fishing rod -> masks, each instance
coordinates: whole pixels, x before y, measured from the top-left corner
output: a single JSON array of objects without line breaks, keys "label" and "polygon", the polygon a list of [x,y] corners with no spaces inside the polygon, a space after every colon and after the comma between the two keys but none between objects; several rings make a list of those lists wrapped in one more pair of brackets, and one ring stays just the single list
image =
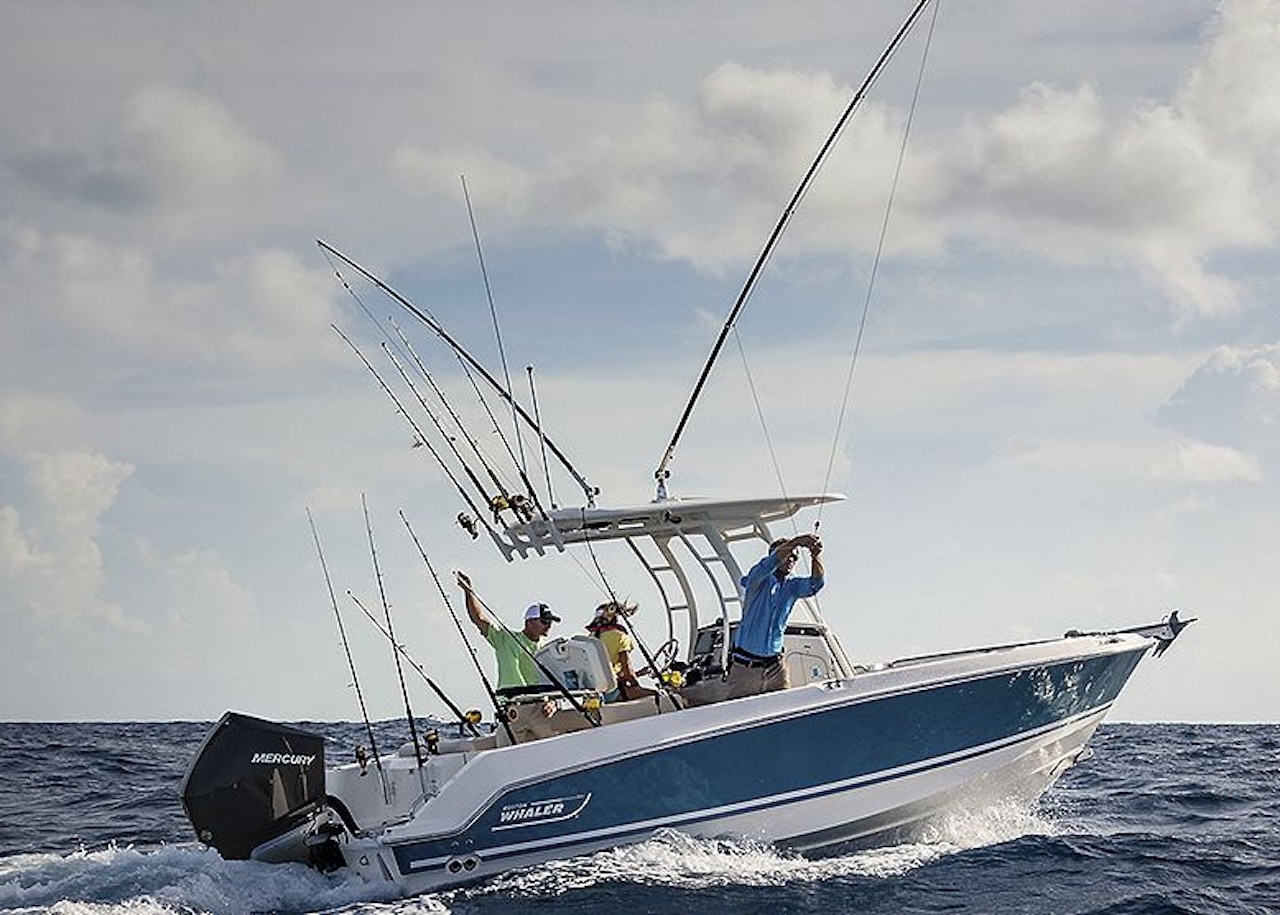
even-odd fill
[{"label": "fishing rod", "polygon": [[452,437],[447,433],[442,424],[414,383],[397,357],[383,341],[380,345],[433,424],[456,458],[486,504],[492,505],[493,501],[483,485],[457,448]]},{"label": "fishing rod", "polygon": [[[372,562],[386,621],[388,636],[391,640],[394,649],[397,645],[395,640],[390,610],[377,557],[365,495],[362,493],[361,499]],[[406,713],[417,764],[420,769],[424,763],[414,718],[411,708],[399,652],[393,650],[393,655],[405,705]]]},{"label": "fishing rod", "polygon": [[[461,178],[462,189],[472,231],[494,330],[507,391],[513,390],[493,295],[486,267],[476,221],[464,174]],[[527,473],[527,467],[522,440],[515,411],[515,400],[511,397],[512,413],[512,424],[520,454],[520,466],[522,471]]]},{"label": "fishing rod", "polygon": [[503,706],[496,692],[490,682],[455,612],[437,573],[426,552],[404,513],[400,511],[400,516],[410,536],[418,550],[428,570],[464,644],[467,649],[495,712],[495,720],[501,722],[513,746],[517,743],[504,712]]},{"label": "fishing rod", "polygon": [[312,513],[308,507],[306,511],[333,609],[348,663],[375,765],[378,771],[379,779],[383,789],[384,801],[389,804],[390,800],[387,781],[380,759],[374,734],[361,688],[338,605]]},{"label": "fishing rod", "polygon": [[431,454],[467,504],[477,515],[480,522],[498,547],[502,550],[502,543],[497,534],[488,523],[470,496],[439,453],[432,445],[423,431],[369,361],[347,336],[335,325],[330,325],[333,329],[355,353],[373,376],[401,414],[415,432],[417,439]]},{"label": "fishing rod", "polygon": [[[331,255],[326,251],[322,251],[334,272],[335,276],[373,326],[377,328],[386,341],[394,343],[389,334],[358,293],[349,284]],[[443,401],[443,394],[435,384],[429,373],[403,333],[394,321],[390,321],[394,327],[402,345],[407,349],[422,373],[426,377]],[[509,502],[503,484],[496,477],[486,461],[484,456],[473,443],[474,448],[481,462],[498,488],[503,494],[503,500]],[[465,435],[467,435],[465,427],[461,425],[460,421],[446,402],[446,406]],[[461,521],[463,516],[459,516],[459,522],[474,535],[473,526]],[[478,486],[487,501],[488,497],[483,488]],[[466,462],[458,455],[459,461],[466,467]],[[442,429],[442,434],[449,440],[450,436],[444,434]],[[429,410],[424,403],[424,408]],[[413,382],[409,382],[411,387]],[[515,460],[513,455],[511,459]]]},{"label": "fishing rod", "polygon": [[352,591],[348,590],[347,595],[386,639],[391,643],[393,648],[402,656],[457,718],[460,724],[468,726],[476,737],[480,735],[474,723],[426,673],[422,665],[415,660],[404,647],[395,641],[393,637],[355,595]]},{"label": "fishing rod", "polygon": [[919,1],[875,63],[822,145],[783,211],[746,280],[712,348],[655,473],[658,500],[666,499],[666,481],[670,475],[668,468],[687,423],[728,335],[752,293],[763,270],[822,165],[855,111],[897,50],[930,0]]},{"label": "fishing rod", "polygon": [[[417,367],[482,465],[490,479],[508,505],[512,505],[512,495],[487,458],[476,439],[472,436],[452,406],[399,325],[391,318],[390,324]],[[521,513],[516,509],[517,516]]]},{"label": "fishing rod", "polygon": [[527,369],[531,400],[533,407],[537,433],[542,446],[542,461],[550,503],[553,510],[557,507],[552,484],[549,465],[546,452],[546,437],[541,422],[536,389],[534,382],[534,367],[530,364]]},{"label": "fishing rod", "polygon": [[488,605],[479,596],[475,595],[478,602],[488,612],[490,617],[511,637],[513,641],[536,666],[549,683],[594,727],[599,727],[602,723],[590,715],[588,711],[559,679],[536,656],[534,652],[530,650]]},{"label": "fishing rod", "polygon": [[[497,394],[508,402],[519,417],[531,428],[535,428],[535,422],[507,389],[500,383],[430,315],[411,302],[374,274],[346,255],[318,238],[317,243],[323,251],[328,252],[359,273],[368,281],[432,330],[465,364],[478,373]],[[595,498],[599,493],[599,489],[593,486],[580,474],[561,449],[548,436],[547,447],[582,489],[590,507],[595,507]]]}]

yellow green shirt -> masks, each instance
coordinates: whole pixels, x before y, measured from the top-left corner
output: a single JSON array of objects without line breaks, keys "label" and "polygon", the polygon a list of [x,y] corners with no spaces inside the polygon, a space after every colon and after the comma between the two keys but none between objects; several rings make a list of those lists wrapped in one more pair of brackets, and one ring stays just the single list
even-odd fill
[{"label": "yellow green shirt", "polygon": [[537,684],[542,680],[541,672],[529,653],[537,651],[539,643],[525,635],[523,631],[511,632],[497,624],[490,624],[485,634],[486,639],[494,649],[498,665],[498,678],[497,689]]}]

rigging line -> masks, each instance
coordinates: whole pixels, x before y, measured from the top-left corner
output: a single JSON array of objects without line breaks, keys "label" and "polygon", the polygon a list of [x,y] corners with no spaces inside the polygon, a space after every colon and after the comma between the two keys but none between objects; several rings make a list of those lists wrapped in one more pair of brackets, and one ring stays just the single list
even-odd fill
[{"label": "rigging line", "polygon": [[549,501],[553,511],[557,508],[546,450],[546,442],[540,418],[539,404],[534,379],[534,366],[530,364],[527,368],[528,380],[538,437],[541,444],[541,455]]},{"label": "rigging line", "polygon": [[[935,4],[923,49],[889,193],[873,260],[859,325],[851,355],[835,432],[826,470],[822,491],[826,493],[833,471],[834,461],[847,412],[855,370],[863,341],[876,281],[907,148],[941,4],[940,0]],[[819,527],[825,505],[819,505],[814,525],[815,531]]]},{"label": "rigging line", "polygon": [[[395,640],[391,614],[378,561],[365,494],[361,493],[361,499],[371,557],[381,601],[386,621],[388,634],[394,649],[397,645]],[[411,708],[399,653],[393,650],[393,656],[403,696],[408,724],[415,752],[415,759],[420,769],[423,765],[423,759],[415,722]]]},{"label": "rigging line", "polygon": [[486,489],[459,451],[453,439],[445,430],[442,424],[408,374],[403,365],[385,341],[380,345],[407,385],[431,420],[442,438],[446,443],[485,503],[491,507],[493,503]]},{"label": "rigging line", "polygon": [[355,353],[374,377],[400,413],[406,420],[417,436],[437,462],[472,511],[476,513],[480,522],[493,540],[501,548],[500,538],[487,521],[485,515],[477,507],[474,501],[435,448],[426,437],[423,431],[369,361],[348,337],[335,325],[330,325]]},{"label": "rigging line", "polygon": [[[359,273],[374,286],[431,329],[455,354],[457,358],[479,374],[498,395],[508,402],[523,422],[531,428],[535,425],[532,417],[474,356],[458,343],[429,312],[415,305],[389,285],[366,268],[322,240],[317,239],[318,246],[331,253]],[[599,489],[591,485],[578,471],[552,439],[548,435],[547,446],[563,467],[580,486],[590,507],[594,506]],[[536,492],[531,491],[530,496],[537,505]]]},{"label": "rigging line", "polygon": [[520,453],[520,467],[527,474],[527,468],[522,439],[519,434],[519,425],[515,411],[514,390],[511,382],[506,355],[491,287],[484,258],[476,221],[464,174],[460,176],[464,197],[488,302],[507,390],[511,392],[512,420]]},{"label": "rigging line", "polygon": [[374,761],[379,775],[379,779],[383,789],[384,801],[389,804],[390,798],[386,776],[381,763],[374,734],[369,717],[341,616],[315,522],[309,506],[306,511],[322,570],[348,663]]},{"label": "rigging line", "polygon": [[[740,336],[735,326],[733,330],[733,336],[742,362],[748,385],[777,480],[782,498],[789,502],[787,489],[773,443],[768,428],[764,411],[754,381]],[[789,518],[794,532],[799,533],[794,514]]]},{"label": "rigging line", "polygon": [[467,726],[476,737],[480,735],[474,724],[465,714],[426,673],[424,667],[412,657],[404,647],[395,641],[393,637],[355,595],[352,591],[348,590],[347,595],[386,639],[390,642],[392,646],[419,675],[438,698],[442,700],[453,714],[458,718],[459,724]]},{"label": "rigging line", "polygon": [[668,466],[674,455],[675,449],[730,330],[750,297],[763,270],[796,210],[833,146],[844,130],[852,115],[887,65],[923,10],[930,0],[918,0],[917,4],[875,63],[828,136],[787,204],[752,269],[706,361],[655,474],[661,494],[665,489],[664,482],[669,475]]},{"label": "rigging line", "polygon": [[478,458],[489,477],[504,499],[509,499],[510,493],[478,444],[449,402],[443,392],[406,336],[394,319],[389,319],[390,324],[424,378],[450,416],[453,422]]},{"label": "rigging line", "polygon": [[475,651],[463,628],[434,567],[402,509],[399,514],[405,526],[432,578],[451,618],[470,656],[493,707],[496,721],[500,720],[513,746],[517,743],[508,721],[503,713],[503,707],[491,683],[486,675]]}]

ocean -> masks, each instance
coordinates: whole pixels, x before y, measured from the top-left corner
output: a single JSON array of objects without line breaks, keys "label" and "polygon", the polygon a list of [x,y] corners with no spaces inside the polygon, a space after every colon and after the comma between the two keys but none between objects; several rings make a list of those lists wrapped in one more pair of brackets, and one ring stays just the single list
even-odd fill
[{"label": "ocean", "polygon": [[[299,913],[484,913],[511,912],[735,915],[739,913],[1280,913],[1280,725],[1104,724],[1092,743],[1093,755],[1070,771],[1036,807],[996,809],[941,825],[917,843],[821,856],[803,856],[749,843],[696,840],[671,832],[640,845],[516,872],[464,889],[407,900],[344,873],[324,875],[300,866],[225,861],[196,842],[176,796],[179,782],[209,723],[0,723],[0,913]],[[360,726],[343,723],[303,723],[332,739],[336,759],[360,739]],[[387,746],[405,737],[402,722],[378,725]]]}]

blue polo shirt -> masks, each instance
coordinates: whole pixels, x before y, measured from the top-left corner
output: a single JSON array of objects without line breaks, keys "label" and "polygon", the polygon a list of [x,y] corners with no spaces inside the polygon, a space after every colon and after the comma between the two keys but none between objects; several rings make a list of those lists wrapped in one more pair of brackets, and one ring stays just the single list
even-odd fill
[{"label": "blue polo shirt", "polygon": [[735,647],[762,657],[779,654],[782,650],[784,633],[789,615],[796,600],[815,595],[823,586],[824,580],[821,576],[807,577],[791,577],[781,580],[774,574],[778,568],[778,554],[771,552],[754,566],[741,580],[744,595],[744,608],[740,625],[735,638]]}]

